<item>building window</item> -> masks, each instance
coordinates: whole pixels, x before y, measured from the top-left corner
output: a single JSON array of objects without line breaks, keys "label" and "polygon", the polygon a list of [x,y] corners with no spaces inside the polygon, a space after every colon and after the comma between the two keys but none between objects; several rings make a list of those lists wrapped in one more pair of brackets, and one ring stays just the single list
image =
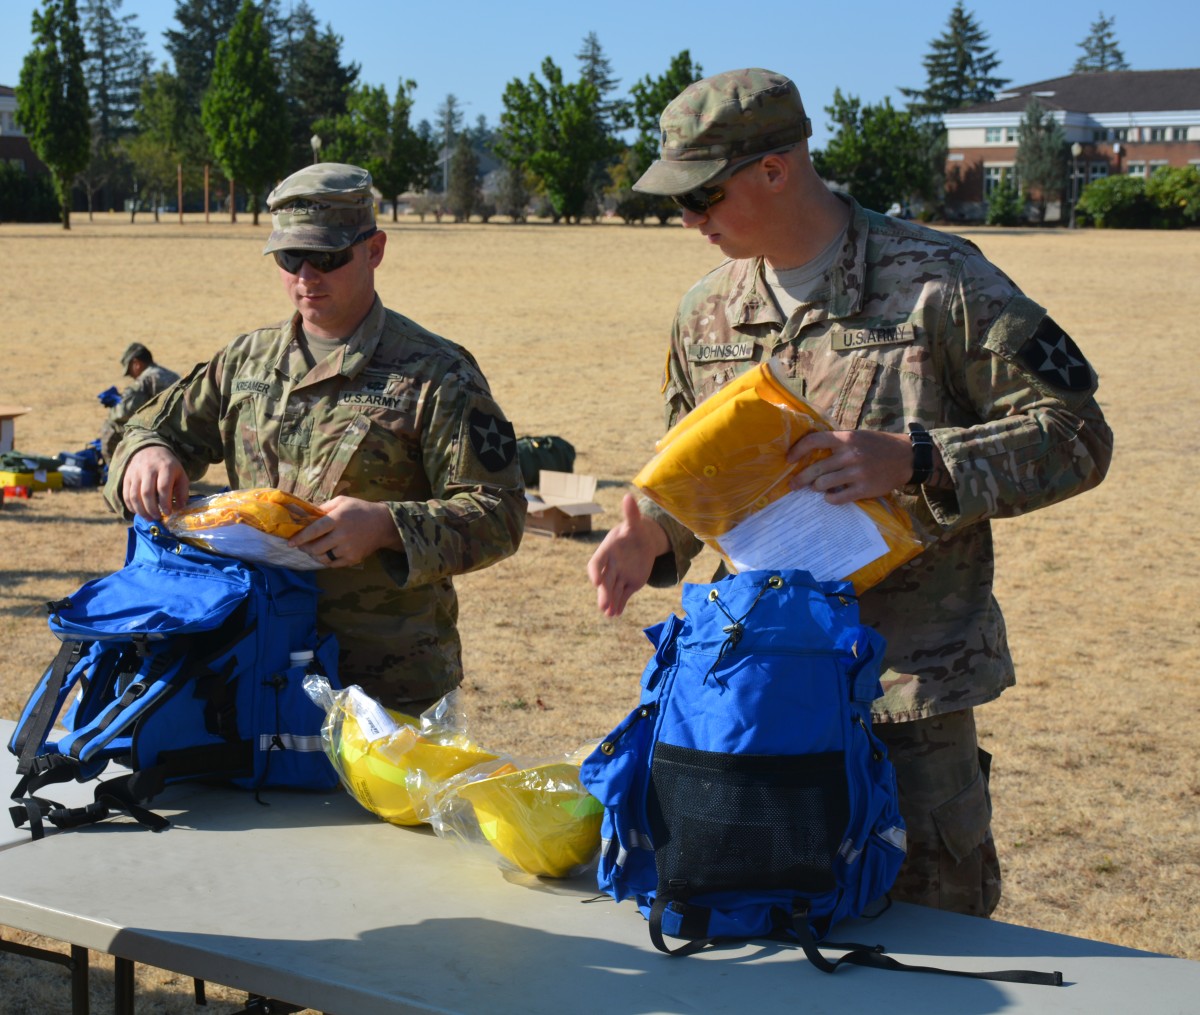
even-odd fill
[{"label": "building window", "polygon": [[1142,177],[1146,176],[1146,163],[1138,161],[1136,162],[1132,161],[1127,164],[1127,175]]},{"label": "building window", "polygon": [[1016,128],[1008,127],[1005,130],[1005,139],[1006,143],[1015,143],[1017,140],[1017,133]]},{"label": "building window", "polygon": [[1002,138],[1001,128],[997,127],[988,127],[985,132],[985,143],[1000,143]]},{"label": "building window", "polygon": [[997,187],[1007,178],[1015,185],[1019,185],[1013,166],[996,165],[984,166],[984,197],[989,198]]},{"label": "building window", "polygon": [[1174,141],[1186,141],[1188,138],[1188,128],[1184,127],[1175,127],[1171,129],[1171,139]]},{"label": "building window", "polygon": [[1167,129],[1162,127],[1153,127],[1149,129],[1149,140],[1152,142],[1159,142],[1167,140]]},{"label": "building window", "polygon": [[1152,175],[1159,170],[1169,166],[1169,161],[1164,159],[1162,160],[1153,160],[1149,162],[1147,175]]},{"label": "building window", "polygon": [[1109,174],[1109,166],[1107,162],[1103,161],[1091,161],[1088,165],[1088,178],[1089,182],[1094,180],[1106,178]]}]

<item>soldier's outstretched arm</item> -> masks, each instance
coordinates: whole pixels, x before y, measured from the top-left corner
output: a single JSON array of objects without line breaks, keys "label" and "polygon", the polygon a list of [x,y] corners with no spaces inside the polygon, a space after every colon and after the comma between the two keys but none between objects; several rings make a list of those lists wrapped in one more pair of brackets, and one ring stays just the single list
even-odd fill
[{"label": "soldier's outstretched arm", "polygon": [[640,512],[636,499],[627,493],[622,501],[622,520],[608,532],[588,563],[588,577],[597,589],[597,607],[605,616],[616,617],[622,613],[630,597],[648,582],[656,559],[671,548],[667,534],[657,522]]}]

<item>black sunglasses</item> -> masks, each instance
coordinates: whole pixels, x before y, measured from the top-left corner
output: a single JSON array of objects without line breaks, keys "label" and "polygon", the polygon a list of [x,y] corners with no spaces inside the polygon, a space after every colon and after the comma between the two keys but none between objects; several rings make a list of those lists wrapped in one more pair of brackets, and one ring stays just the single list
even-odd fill
[{"label": "black sunglasses", "polygon": [[355,238],[348,247],[335,251],[318,251],[299,249],[274,250],[273,255],[277,264],[290,274],[298,274],[305,262],[322,274],[338,270],[346,265],[353,258],[353,247],[373,236],[379,230],[372,228]]},{"label": "black sunglasses", "polygon": [[[678,207],[696,214],[705,214],[712,206],[725,199],[725,191],[723,185],[715,184],[698,187],[679,195],[672,195],[671,198]],[[756,164],[769,155],[790,151],[796,145],[791,145],[765,153],[738,165],[719,178],[722,183],[743,170]]]},{"label": "black sunglasses", "polygon": [[[679,195],[672,195],[673,202],[682,209],[698,214],[705,214],[709,208],[725,199],[725,188],[720,185],[708,185],[699,187]],[[725,176],[725,181],[742,170],[758,163],[764,155],[736,167]]]}]

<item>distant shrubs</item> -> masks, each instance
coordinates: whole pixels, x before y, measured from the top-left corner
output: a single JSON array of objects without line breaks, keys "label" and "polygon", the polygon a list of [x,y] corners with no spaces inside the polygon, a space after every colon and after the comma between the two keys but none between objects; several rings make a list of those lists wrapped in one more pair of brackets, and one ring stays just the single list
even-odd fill
[{"label": "distant shrubs", "polygon": [[29,174],[8,162],[0,161],[0,222],[58,222],[61,216],[61,206],[49,176]]},{"label": "distant shrubs", "polygon": [[1159,168],[1147,179],[1136,176],[1112,176],[1093,181],[1084,188],[1077,205],[1077,214],[1086,222],[1101,228],[1179,228],[1200,223],[1200,170],[1196,166]]}]

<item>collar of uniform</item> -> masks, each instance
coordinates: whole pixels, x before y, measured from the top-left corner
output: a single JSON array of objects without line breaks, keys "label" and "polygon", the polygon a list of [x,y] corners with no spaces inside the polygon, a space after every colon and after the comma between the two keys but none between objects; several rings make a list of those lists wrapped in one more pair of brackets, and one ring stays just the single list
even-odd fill
[{"label": "collar of uniform", "polygon": [[[838,194],[851,208],[851,220],[847,230],[845,243],[832,268],[832,295],[828,305],[828,315],[833,318],[847,317],[856,314],[863,303],[869,229],[869,219],[864,209],[850,195]],[[786,323],[769,291],[764,274],[764,258],[759,257],[732,261],[730,271],[730,299],[726,305],[730,328],[765,323],[782,325]]]},{"label": "collar of uniform", "polygon": [[770,295],[762,272],[763,258],[750,258],[732,261],[729,278],[730,294],[726,311],[731,329],[758,324],[776,324],[782,326],[784,321],[774,299]]},{"label": "collar of uniform", "polygon": [[[304,385],[316,383],[338,375],[355,377],[372,358],[379,343],[384,327],[386,312],[380,299],[376,293],[371,309],[350,338],[346,340],[339,359],[321,361],[304,377]],[[286,338],[275,364],[277,370],[287,375],[291,347],[297,343],[302,324],[301,316],[296,312],[287,324]]]},{"label": "collar of uniform", "polygon": [[864,289],[867,270],[867,256],[869,233],[869,218],[862,206],[850,195],[840,193],[836,195],[849,205],[851,214],[844,245],[835,260],[832,270],[831,286],[833,295],[829,303],[829,315],[833,318],[847,317],[859,313],[864,301]]}]

